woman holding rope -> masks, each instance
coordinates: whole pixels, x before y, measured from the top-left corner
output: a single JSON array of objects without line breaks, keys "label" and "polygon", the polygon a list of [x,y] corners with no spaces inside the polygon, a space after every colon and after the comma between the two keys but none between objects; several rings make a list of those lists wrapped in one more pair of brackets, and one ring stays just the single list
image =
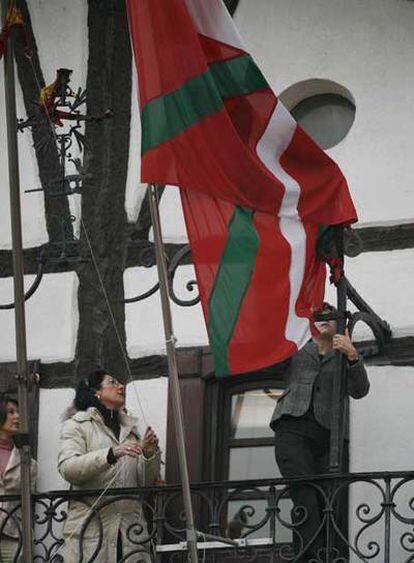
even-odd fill
[{"label": "woman holding rope", "polygon": [[[160,455],[157,436],[151,428],[147,428],[142,440],[137,431],[136,420],[125,413],[125,386],[103,370],[97,370],[78,385],[74,401],[75,412],[64,422],[61,432],[61,446],[58,458],[58,469],[64,479],[70,483],[73,490],[103,489],[125,487],[150,486],[159,478],[160,464]],[[106,563],[118,561],[130,554],[135,554],[127,560],[146,563],[151,561],[151,546],[141,500],[135,495],[123,500],[113,500],[106,498],[87,497],[70,502],[68,515],[63,532],[65,543],[61,553],[65,562],[71,563],[79,560],[79,543],[82,547],[83,561],[87,561],[97,553],[95,563]]]}]

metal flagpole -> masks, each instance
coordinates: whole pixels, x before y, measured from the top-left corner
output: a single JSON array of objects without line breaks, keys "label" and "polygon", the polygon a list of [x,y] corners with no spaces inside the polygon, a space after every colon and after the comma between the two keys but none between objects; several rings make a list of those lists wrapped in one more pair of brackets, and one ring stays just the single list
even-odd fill
[{"label": "metal flagpole", "polygon": [[[346,369],[347,359],[344,353],[336,351],[336,369],[333,377],[332,400],[330,426],[330,447],[329,472],[334,473],[343,473],[343,457],[345,409]],[[346,325],[346,307],[347,293],[345,277],[342,272],[337,284],[337,334],[344,334]],[[346,553],[342,553],[343,547],[338,540],[329,517],[327,524],[327,562],[341,559]],[[344,226],[336,226],[335,231],[336,258],[343,264],[344,256]],[[347,511],[347,501],[341,500],[339,494],[334,510],[337,517],[343,510]],[[330,483],[330,498],[333,499],[334,492],[338,487],[336,479]],[[346,535],[348,531],[342,530]]]},{"label": "metal flagpole", "polygon": [[[4,52],[4,71],[7,137],[11,220],[15,312],[16,353],[18,391],[19,417],[19,426],[18,445],[21,457],[21,504],[23,543],[23,560],[28,563],[33,561],[32,542],[31,478],[30,473],[31,461],[30,446],[28,438],[27,382],[27,362],[24,294],[24,278],[21,221],[20,186],[18,164],[17,125],[15,95],[14,68],[12,38],[11,36]],[[3,22],[5,22],[8,8],[8,0],[2,0]]]},{"label": "metal flagpole", "polygon": [[156,258],[160,289],[163,318],[169,373],[169,383],[171,394],[176,438],[184,504],[186,516],[186,526],[188,550],[192,563],[198,563],[197,544],[197,537],[195,528],[191,498],[186,451],[185,447],[184,424],[183,410],[179,385],[175,346],[169,297],[167,271],[164,253],[159,212],[157,187],[150,184],[150,207],[154,236]]},{"label": "metal flagpole", "polygon": [[[347,359],[345,355],[338,351],[336,353],[336,368],[333,381],[330,442],[330,472],[341,472],[343,469],[342,465],[344,432],[344,397],[346,378],[346,367]],[[337,283],[337,334],[345,334],[346,318],[346,301],[347,297],[345,276],[342,274]],[[344,226],[337,226],[335,229],[335,244],[337,251],[337,258],[343,261],[344,257]]]}]

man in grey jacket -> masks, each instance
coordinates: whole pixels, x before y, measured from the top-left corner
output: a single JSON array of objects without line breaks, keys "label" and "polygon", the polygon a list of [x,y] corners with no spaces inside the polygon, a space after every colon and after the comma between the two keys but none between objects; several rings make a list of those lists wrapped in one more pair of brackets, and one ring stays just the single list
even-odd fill
[{"label": "man in grey jacket", "polygon": [[[336,349],[347,356],[347,394],[356,399],[362,398],[368,393],[369,383],[364,365],[350,339],[348,334],[342,335],[336,334],[336,320],[323,320],[314,323],[319,334],[292,357],[285,373],[286,389],[277,402],[270,425],[275,432],[275,450],[276,460],[281,473],[285,478],[327,473],[329,469],[330,423],[333,383],[333,378],[337,368]],[[301,561],[306,562],[313,558],[317,559],[318,551],[323,547],[322,512],[321,494],[311,485],[291,486],[291,495],[296,509],[293,514],[298,533],[293,533],[297,552],[304,552]],[[345,403],[345,439],[349,439],[348,401]],[[336,309],[325,302],[321,313],[331,314]]]}]

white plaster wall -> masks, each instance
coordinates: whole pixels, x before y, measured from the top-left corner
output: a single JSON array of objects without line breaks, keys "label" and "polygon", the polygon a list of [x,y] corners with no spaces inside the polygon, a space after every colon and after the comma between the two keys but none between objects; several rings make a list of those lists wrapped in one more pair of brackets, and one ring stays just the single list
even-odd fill
[{"label": "white plaster wall", "polygon": [[280,93],[293,84],[307,79],[318,78],[333,80],[348,88],[354,96],[357,110],[354,124],[345,140],[329,152],[341,166],[349,182],[362,223],[376,223],[380,221],[397,221],[414,218],[414,192],[412,185],[414,174],[414,162],[412,158],[414,131],[414,73],[410,72],[414,58],[414,3],[407,1],[381,0],[314,0],[307,2],[301,0],[241,0],[235,16],[235,20],[247,48],[255,58],[276,93]]},{"label": "white plaster wall", "polygon": [[[127,349],[129,356],[135,358],[155,354],[165,354],[165,340],[163,330],[161,307],[159,293],[158,292],[141,302],[126,305],[126,323]],[[174,331],[178,347],[207,345],[208,340],[200,304],[192,307],[182,307],[171,302]],[[124,274],[125,295],[129,298],[140,294],[150,289],[157,280],[156,267],[148,268],[128,268]],[[192,266],[181,266],[176,275],[175,286],[180,298],[189,297],[195,296],[185,292],[185,286],[188,281],[195,279],[194,271]]]},{"label": "white plaster wall", "polygon": [[63,480],[57,470],[57,457],[59,449],[59,434],[65,410],[71,405],[74,395],[73,389],[40,389],[39,402],[39,422],[38,445],[38,468],[37,490],[40,492],[51,490],[68,489],[69,485]]},{"label": "white plaster wall", "polygon": [[[26,303],[26,321],[27,353],[29,359],[40,359],[44,363],[59,361],[71,361],[74,356],[79,318],[77,300],[78,278],[74,272],[44,275],[40,285],[36,292]],[[0,325],[2,337],[0,341],[0,362],[15,361],[16,356],[15,347],[15,336],[14,309],[9,310],[0,310]],[[13,301],[13,278],[0,278],[0,302],[5,304]],[[29,288],[35,276],[25,276],[25,289]]]},{"label": "white plaster wall", "polygon": [[[410,441],[414,431],[413,397],[414,393],[414,367],[375,366],[368,369],[371,386],[369,394],[361,400],[351,402],[351,433],[350,470],[354,472],[379,471],[410,471],[414,466],[414,449]],[[350,537],[354,537],[361,528],[361,523],[356,516],[356,508],[365,502],[370,509],[368,517],[380,512],[382,499],[376,488],[371,484],[357,483],[351,487],[350,506]],[[391,561],[405,561],[409,554],[401,548],[400,539],[404,533],[412,533],[412,526],[401,524],[392,516],[392,526]],[[414,513],[408,502],[414,495],[414,484],[410,483],[402,488],[395,496],[396,511],[413,519]],[[384,519],[383,517],[378,525],[369,527],[362,535],[359,545],[368,552],[367,547],[370,540],[379,542],[383,551]],[[383,552],[375,561],[383,560]],[[385,483],[380,482],[383,489]],[[352,561],[360,561],[354,557]]]},{"label": "white plaster wall", "polygon": [[[179,188],[172,186],[167,186],[163,193],[160,203],[160,215],[163,239],[167,243],[173,243],[178,244],[188,242],[184,218],[179,191]],[[149,239],[153,241],[153,232],[151,228]]]},{"label": "white plaster wall", "polygon": [[87,2],[83,0],[72,0],[68,3],[64,0],[30,0],[29,5],[33,28],[39,52],[39,56],[45,79],[48,84],[54,81],[56,69],[64,67],[73,70],[71,81],[74,87],[86,84],[86,66],[88,53],[87,44]]},{"label": "white plaster wall", "polygon": [[[19,166],[22,220],[22,235],[23,245],[27,247],[39,245],[47,241],[46,223],[44,213],[43,193],[39,192],[25,194],[24,190],[39,188],[37,163],[32,146],[32,138],[30,133],[26,132],[18,135]],[[0,178],[0,248],[11,248],[11,228],[9,194],[9,175],[7,157],[7,138],[5,108],[3,59],[0,63],[0,166],[1,173]],[[20,88],[16,88],[17,116],[22,117],[26,116]]]},{"label": "white plaster wall", "polygon": [[351,401],[351,441],[352,445],[350,463],[351,471],[374,471],[409,470],[414,467],[414,449],[411,445],[410,438],[414,433],[414,413],[413,409],[414,387],[414,367],[378,366],[368,367],[368,373],[371,385],[369,394],[364,399]]}]

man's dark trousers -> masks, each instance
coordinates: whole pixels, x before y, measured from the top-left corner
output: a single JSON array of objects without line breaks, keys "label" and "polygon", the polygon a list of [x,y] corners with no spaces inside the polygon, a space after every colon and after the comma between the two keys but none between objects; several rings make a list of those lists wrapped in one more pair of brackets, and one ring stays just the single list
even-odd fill
[{"label": "man's dark trousers", "polygon": [[[295,555],[304,552],[298,562],[307,563],[312,560],[319,561],[324,559],[324,551],[319,551],[327,546],[326,528],[323,522],[326,503],[324,497],[328,492],[329,482],[317,482],[313,481],[312,484],[295,485],[290,487],[290,492],[294,506],[292,513],[292,521],[296,526],[293,535],[293,542]],[[275,434],[275,448],[276,460],[281,473],[285,477],[297,477],[308,476],[312,480],[312,475],[325,474],[329,472],[329,431],[321,427],[310,425],[308,434],[304,436],[283,428],[283,422]],[[348,526],[347,501],[347,493],[345,489],[335,504],[336,508],[334,517],[341,533],[346,539]],[[347,557],[347,547],[335,533],[333,540],[336,548],[343,557]],[[344,467],[348,468],[348,446],[347,441],[344,446]]]}]

